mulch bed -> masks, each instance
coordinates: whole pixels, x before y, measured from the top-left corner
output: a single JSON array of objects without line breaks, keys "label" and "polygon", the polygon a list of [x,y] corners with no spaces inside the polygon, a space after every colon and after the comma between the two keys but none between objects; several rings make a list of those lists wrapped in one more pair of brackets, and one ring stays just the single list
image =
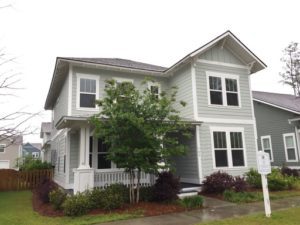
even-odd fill
[{"label": "mulch bed", "polygon": [[[132,205],[131,204],[127,204],[125,205],[120,209],[109,211],[105,211],[101,209],[96,209],[89,212],[89,215],[97,215],[113,213],[129,213],[140,212],[145,216],[155,216],[164,214],[180,212],[185,211],[185,208],[177,204],[173,203],[168,203],[170,204],[164,203],[144,202],[140,202],[140,203]],[[54,210],[50,204],[41,202],[36,193],[34,191],[32,201],[34,211],[38,212],[40,215],[47,216],[51,217],[64,216],[62,210],[57,210],[59,211]]]}]

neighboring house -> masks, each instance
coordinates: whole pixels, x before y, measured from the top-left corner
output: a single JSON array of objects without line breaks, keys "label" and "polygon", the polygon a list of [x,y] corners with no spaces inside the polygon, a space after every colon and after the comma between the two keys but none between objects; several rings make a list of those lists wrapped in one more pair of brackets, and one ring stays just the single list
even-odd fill
[{"label": "neighboring house", "polygon": [[285,165],[291,167],[300,167],[299,157],[300,153],[299,131],[300,125],[300,98],[293,95],[273,93],[253,91],[253,97],[255,114],[257,126],[258,144],[258,149],[266,152],[270,154],[271,164],[273,166],[281,166]]},{"label": "neighboring house", "polygon": [[17,164],[17,159],[21,157],[22,153],[22,144],[23,140],[22,136],[18,136],[14,138],[13,139],[8,137],[0,137],[0,169],[18,169]]},{"label": "neighboring house", "polygon": [[[187,105],[183,110],[176,102],[175,107],[180,111],[180,115],[183,120],[192,124],[193,137],[188,140],[180,140],[190,146],[187,155],[175,158],[177,173],[183,182],[195,184],[200,184],[206,176],[218,170],[222,170],[234,175],[242,175],[252,167],[256,167],[256,131],[251,88],[250,83],[250,75],[263,69],[267,66],[236,37],[229,30],[203,46],[189,54],[168,68],[129,60],[114,58],[57,58],[51,83],[45,105],[45,110],[52,110],[52,118],[53,128],[51,136],[51,151],[56,155],[54,180],[63,187],[67,189],[74,189],[75,193],[96,186],[101,186],[114,182],[128,182],[128,176],[113,163],[106,159],[107,149],[101,140],[93,138],[93,127],[88,123],[88,118],[102,109],[95,105],[95,100],[104,97],[105,80],[114,79],[118,82],[131,81],[140,91],[149,88],[157,95],[161,90],[168,91],[173,85],[178,87],[177,101],[186,101]],[[155,79],[156,83],[141,84],[145,77],[151,77]],[[142,183],[150,183],[150,177],[143,173]]]},{"label": "neighboring house", "polygon": [[41,147],[42,147],[40,143],[25,143],[27,144],[23,144],[22,149],[22,153],[23,157],[25,157],[29,156],[36,159],[41,159]]},{"label": "neighboring house", "polygon": [[44,161],[48,162],[52,162],[51,157],[51,150],[50,146],[51,138],[52,124],[51,122],[43,122],[41,125],[40,138],[42,138],[42,139],[41,158],[44,163]]}]

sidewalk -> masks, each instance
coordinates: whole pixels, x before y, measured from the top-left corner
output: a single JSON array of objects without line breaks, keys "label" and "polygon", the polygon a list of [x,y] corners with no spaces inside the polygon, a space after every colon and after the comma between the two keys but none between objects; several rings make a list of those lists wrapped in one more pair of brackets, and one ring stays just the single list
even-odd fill
[{"label": "sidewalk", "polygon": [[[264,207],[263,202],[260,202],[244,204],[239,205],[222,201],[216,199],[210,198],[205,197],[205,204],[206,208],[199,210],[195,210],[186,212],[169,214],[158,216],[140,218],[128,220],[105,223],[101,223],[101,225],[191,225],[197,223],[223,219],[232,217],[236,217],[251,214],[260,212],[264,213]],[[292,198],[286,198],[284,199],[271,201],[271,207],[272,211],[277,210],[284,209],[292,207],[300,207],[300,197],[294,197]]]}]

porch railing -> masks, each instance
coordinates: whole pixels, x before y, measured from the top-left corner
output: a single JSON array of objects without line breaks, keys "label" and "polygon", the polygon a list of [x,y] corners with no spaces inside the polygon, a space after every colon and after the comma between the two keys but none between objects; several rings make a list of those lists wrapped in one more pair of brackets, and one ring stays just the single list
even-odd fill
[{"label": "porch railing", "polygon": [[[125,172],[121,169],[112,169],[108,170],[95,170],[94,177],[94,186],[97,187],[103,187],[108,186],[115,183],[121,183],[127,186],[129,186],[130,181],[129,176],[129,174]],[[155,180],[155,179],[154,175],[148,174],[141,172],[141,176],[140,181],[141,186],[150,186],[154,184]]]}]

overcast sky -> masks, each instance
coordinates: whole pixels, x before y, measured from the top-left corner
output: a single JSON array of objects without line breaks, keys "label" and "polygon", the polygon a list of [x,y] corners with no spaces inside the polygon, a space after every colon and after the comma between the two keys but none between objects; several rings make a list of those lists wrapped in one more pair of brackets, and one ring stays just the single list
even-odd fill
[{"label": "overcast sky", "polygon": [[[17,63],[13,64],[22,74],[22,79],[19,85],[25,89],[17,92],[18,97],[6,99],[6,104],[1,106],[2,110],[11,111],[24,106],[30,111],[35,112],[43,110],[43,108],[53,72],[56,56],[85,57],[116,57],[130,59],[168,67],[189,53],[227,30],[231,31],[262,60],[267,64],[268,68],[251,76],[252,90],[258,90],[285,93],[292,93],[291,89],[279,83],[280,78],[278,74],[283,66],[280,60],[283,50],[291,41],[300,42],[300,1],[255,1],[238,1],[228,0],[224,1],[202,0],[193,1],[157,0],[145,1],[139,0],[135,1],[125,0],[94,1],[40,0],[0,0],[0,5],[13,4],[12,8],[0,9],[0,48],[5,47],[5,51],[10,55],[18,57]],[[38,128],[42,121],[51,121],[49,112],[32,121],[31,125]],[[33,135],[25,138],[26,141],[40,142],[39,135]]]}]

